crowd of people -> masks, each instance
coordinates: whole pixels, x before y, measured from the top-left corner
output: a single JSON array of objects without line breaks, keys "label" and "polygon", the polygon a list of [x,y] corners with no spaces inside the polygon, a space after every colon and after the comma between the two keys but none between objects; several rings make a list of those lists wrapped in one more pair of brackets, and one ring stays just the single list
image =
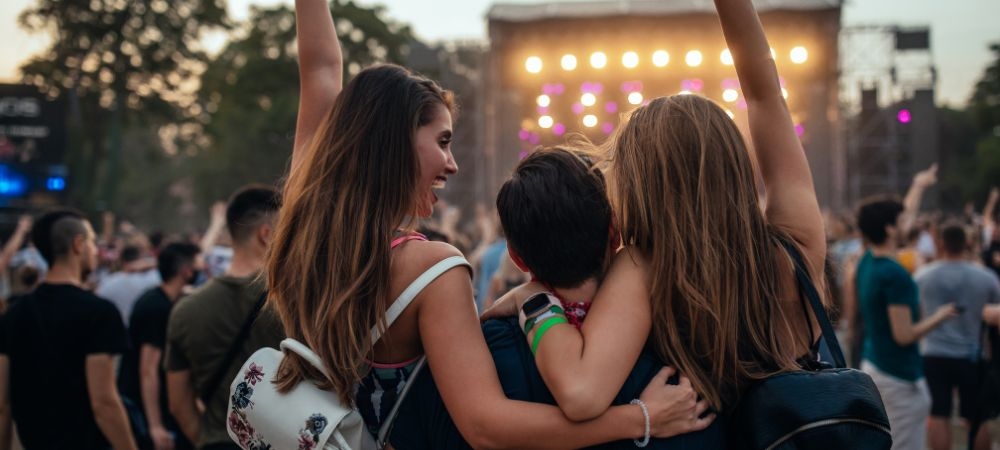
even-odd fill
[{"label": "crowd of people", "polygon": [[[788,448],[952,448],[952,414],[956,409],[977,450],[990,448],[989,427],[982,426],[1000,407],[983,389],[992,381],[982,366],[999,350],[984,344],[1000,322],[1000,227],[994,215],[1000,191],[994,191],[983,213],[950,218],[920,212],[922,196],[936,182],[936,166],[917,174],[904,200],[883,197],[866,200],[851,214],[821,213],[807,162],[784,101],[767,42],[750,0],[715,0],[750,115],[748,140],[722,108],[691,94],[657,98],[631,112],[604,146],[578,140],[536,150],[522,160],[496,196],[496,208],[477,206],[470,230],[459,230],[461,212],[436,195],[460,169],[450,150],[454,96],[433,81],[392,64],[366,68],[343,86],[343,57],[326,0],[296,0],[301,95],[289,175],[281,187],[249,184],[210,209],[210,226],[196,237],[146,232],[104,213],[99,235],[84,214],[68,207],[22,217],[0,253],[0,271],[7,276],[0,328],[0,450],[17,440],[27,449],[267,449],[276,432],[250,410],[300,414],[272,401],[309,382],[359,414],[368,437],[397,449],[480,448],[756,448],[739,439],[763,434],[736,419],[755,413],[748,392],[785,374],[824,371],[841,358],[839,345],[822,342],[828,319],[804,300],[818,290],[851,362],[878,388],[870,418],[846,414],[854,429],[836,420],[808,422],[781,438]],[[278,346],[289,337],[310,350],[321,368],[295,352],[285,354],[276,373],[239,372],[254,350]],[[297,448],[323,447],[333,430],[348,426],[306,411]]]}]

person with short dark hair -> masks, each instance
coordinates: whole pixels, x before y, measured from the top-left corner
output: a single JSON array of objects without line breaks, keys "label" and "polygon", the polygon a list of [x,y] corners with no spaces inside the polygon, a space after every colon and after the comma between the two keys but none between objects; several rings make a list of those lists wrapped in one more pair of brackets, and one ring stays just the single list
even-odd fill
[{"label": "person with short dark hair", "polygon": [[115,305],[81,288],[87,275],[95,269],[97,262],[96,236],[91,226],[81,213],[71,210],[60,210],[45,214],[36,222],[32,231],[32,240],[51,267],[44,280],[31,296],[13,306],[0,320],[0,448],[10,445],[10,419],[14,419],[22,444],[29,449],[105,449],[109,447],[119,450],[136,448],[127,416],[115,384],[115,357],[127,349],[125,330]]},{"label": "person with short dark hair", "polygon": [[159,450],[168,449],[180,450],[194,447],[183,434],[168,408],[165,373],[162,365],[169,316],[173,307],[181,297],[184,288],[194,283],[204,266],[200,248],[196,245],[188,243],[172,243],[162,248],[157,257],[157,269],[163,281],[160,285],[144,293],[135,303],[129,323],[130,349],[124,356],[119,378],[119,386],[122,393],[135,407],[137,415],[143,418],[145,426],[137,435],[140,447]]},{"label": "person with short dark hair", "polygon": [[[859,312],[865,327],[862,355],[861,370],[869,374],[879,389],[891,427],[894,450],[923,450],[925,437],[924,426],[929,413],[931,401],[917,342],[929,332],[957,314],[954,303],[948,302],[922,320],[917,286],[905,268],[896,261],[896,253],[907,229],[900,219],[913,210],[896,200],[882,197],[864,202],[858,210],[857,221],[868,249],[858,264],[855,274],[855,287]],[[926,171],[914,177],[914,185],[919,187],[933,183],[933,171]]]},{"label": "person with short dark hair", "polygon": [[[920,292],[920,301],[925,312],[932,312],[945,305],[954,304],[958,313],[957,317],[928,332],[922,346],[923,366],[931,397],[930,418],[928,428],[928,439],[931,450],[951,449],[951,421],[954,392],[958,392],[960,415],[966,427],[975,420],[978,390],[980,385],[978,364],[981,354],[980,334],[986,306],[1000,303],[1000,279],[990,270],[968,261],[968,241],[965,228],[960,223],[949,223],[941,230],[942,258],[926,266],[914,276]],[[975,440],[975,450],[989,449],[989,427],[980,427]]]},{"label": "person with short dark hair", "polygon": [[119,266],[120,270],[107,276],[100,281],[95,292],[99,296],[112,302],[119,310],[125,325],[128,326],[135,303],[142,294],[163,282],[151,258],[146,257],[147,248],[134,244],[127,244],[119,254]]},{"label": "person with short dark hair", "polygon": [[[164,354],[169,410],[186,438],[202,449],[220,449],[237,448],[226,432],[226,416],[228,401],[228,385],[243,362],[256,350],[263,347],[277,347],[283,336],[281,326],[269,310],[260,311],[264,293],[264,285],[260,275],[280,204],[280,194],[273,188],[265,185],[253,184],[240,189],[230,198],[226,211],[227,226],[233,242],[233,256],[231,264],[224,274],[210,280],[189,296],[177,302],[171,311],[167,328]],[[213,387],[208,385],[214,378],[245,322],[260,312],[245,342],[239,344],[240,352],[230,361],[219,383]],[[203,413],[198,411],[197,400],[205,398]]]}]

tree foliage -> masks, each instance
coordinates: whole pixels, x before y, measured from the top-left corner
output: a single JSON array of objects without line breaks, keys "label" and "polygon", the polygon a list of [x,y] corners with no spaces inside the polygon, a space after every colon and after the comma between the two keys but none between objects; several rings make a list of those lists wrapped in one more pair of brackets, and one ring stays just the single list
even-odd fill
[{"label": "tree foliage", "polygon": [[[38,0],[19,16],[20,25],[28,31],[49,33],[53,39],[50,47],[21,66],[24,81],[35,85],[52,97],[66,95],[70,101],[71,144],[67,157],[71,175],[70,193],[74,202],[85,208],[93,207],[98,199],[113,203],[120,174],[117,169],[122,158],[121,150],[126,127],[180,120],[198,112],[193,93],[198,89],[199,77],[209,59],[199,40],[206,30],[229,26],[224,0],[163,0],[141,1],[111,0]],[[149,148],[130,148],[126,151],[149,151]]]},{"label": "tree foliage", "polygon": [[[205,207],[215,200],[224,198],[241,185],[250,182],[274,183],[285,173],[292,146],[299,93],[294,11],[285,5],[267,9],[253,8],[242,38],[234,39],[208,67],[202,78],[203,84],[199,96],[207,139],[190,152],[198,154],[190,160],[190,172],[196,184],[197,202]],[[408,43],[413,39],[409,28],[385,18],[381,7],[367,8],[349,2],[345,4],[335,4],[332,11],[344,52],[346,77],[356,73],[363,67],[380,62],[403,63]]]}]

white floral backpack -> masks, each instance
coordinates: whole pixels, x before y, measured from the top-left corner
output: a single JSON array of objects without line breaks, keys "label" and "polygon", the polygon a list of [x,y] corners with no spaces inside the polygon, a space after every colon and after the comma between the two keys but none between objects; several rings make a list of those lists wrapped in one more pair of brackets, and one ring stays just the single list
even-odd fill
[{"label": "white floral backpack", "polygon": [[[326,375],[328,371],[320,358],[304,344],[291,338],[281,341],[281,349],[263,348],[255,352],[244,364],[231,384],[227,423],[229,437],[244,450],[376,450],[384,448],[399,407],[412,385],[409,381],[401,390],[396,403],[380,428],[376,440],[367,430],[360,414],[357,410],[341,403],[337,393],[320,389],[312,381],[302,381],[287,393],[279,393],[273,381],[278,368],[286,352],[294,352]],[[462,256],[453,256],[440,261],[414,280],[392,304],[386,314],[386,329],[390,326],[419,293],[430,283],[448,270],[461,265],[470,266]],[[410,381],[414,380],[425,364],[423,356],[410,376]],[[377,342],[381,333],[377,326],[371,330],[372,342]]]}]

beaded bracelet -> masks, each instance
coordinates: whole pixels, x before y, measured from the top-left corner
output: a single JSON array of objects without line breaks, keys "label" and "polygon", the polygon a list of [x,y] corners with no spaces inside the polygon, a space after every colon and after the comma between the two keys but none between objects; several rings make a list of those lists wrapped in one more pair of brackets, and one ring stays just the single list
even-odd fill
[{"label": "beaded bracelet", "polygon": [[540,343],[542,337],[552,326],[559,324],[567,324],[568,322],[565,316],[560,316],[556,315],[547,319],[538,326],[538,330],[536,331],[532,342],[531,349],[533,355],[537,352],[537,348]]},{"label": "beaded bracelet", "polygon": [[643,440],[634,439],[633,441],[636,446],[640,448],[646,447],[650,441],[650,418],[647,406],[645,404],[641,399],[633,399],[629,404],[637,405],[641,408],[644,418],[644,436]]}]

